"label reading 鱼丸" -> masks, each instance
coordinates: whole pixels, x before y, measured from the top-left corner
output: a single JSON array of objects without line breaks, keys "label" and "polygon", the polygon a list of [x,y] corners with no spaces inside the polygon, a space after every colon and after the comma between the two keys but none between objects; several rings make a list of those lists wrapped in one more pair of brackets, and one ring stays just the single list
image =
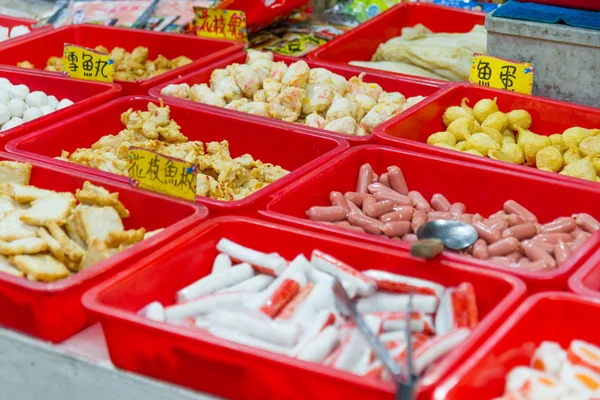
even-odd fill
[{"label": "label reading \u9c7c\u4e38", "polygon": [[133,186],[167,194],[189,200],[195,200],[196,192],[197,167],[195,164],[178,159],[162,155],[156,152],[132,146],[128,151],[128,172],[130,183]]},{"label": "label reading \u9c7c\u4e38", "polygon": [[246,19],[246,14],[242,11],[211,8],[194,7],[195,17],[195,30],[197,36],[230,40],[240,40],[248,43]]},{"label": "label reading \u9c7c\u4e38", "polygon": [[111,55],[81,46],[65,43],[63,56],[64,74],[72,78],[113,83],[114,79],[114,62]]},{"label": "label reading \u9c7c\u4e38", "polygon": [[479,54],[474,54],[470,74],[469,82],[493,88],[510,90],[516,92],[526,94],[531,94],[533,85],[534,73],[534,67],[531,63],[515,61]]}]

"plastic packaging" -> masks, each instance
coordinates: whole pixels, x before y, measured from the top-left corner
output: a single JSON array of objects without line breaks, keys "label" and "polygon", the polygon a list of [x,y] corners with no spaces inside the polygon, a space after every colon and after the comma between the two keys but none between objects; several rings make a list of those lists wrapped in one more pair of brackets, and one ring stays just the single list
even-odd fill
[{"label": "plastic packaging", "polygon": [[[114,274],[130,266],[132,261],[152,252],[206,218],[208,212],[204,207],[138,190],[125,185],[107,181],[100,178],[78,173],[68,172],[54,166],[50,167],[0,152],[0,160],[13,160],[29,162],[33,165],[31,184],[39,187],[53,190],[74,192],[81,187],[86,180],[104,187],[110,191],[119,193],[119,198],[131,212],[131,216],[125,220],[125,229],[135,226],[145,226],[149,231],[165,227],[165,230],[135,246],[66,279],[49,284],[41,282],[33,282],[0,272],[0,324],[5,326],[49,341],[60,342],[90,324],[92,320],[81,304],[81,297],[85,291]],[[156,210],[169,210],[164,213]]]},{"label": "plastic packaging", "polygon": [[[511,199],[519,203],[537,216],[541,223],[549,222],[560,216],[571,215],[586,210],[591,212],[596,209],[595,203],[600,200],[600,190],[572,183],[557,181],[488,167],[380,146],[369,145],[357,147],[332,160],[297,183],[289,186],[279,193],[260,213],[268,218],[314,230],[329,232],[358,241],[383,245],[408,251],[411,244],[402,241],[349,230],[343,227],[338,227],[308,220],[304,214],[311,206],[330,205],[329,196],[332,190],[345,192],[356,188],[356,174],[362,164],[369,163],[378,174],[392,164],[401,168],[409,188],[420,192],[427,199],[440,192],[451,202],[463,202],[468,210],[487,216],[502,208],[505,201]],[[444,252],[442,256],[457,261],[513,274],[524,280],[531,292],[546,290],[564,290],[569,276],[586,261],[593,250],[597,248],[600,241],[600,231],[591,238],[561,266],[551,272],[534,272],[508,268],[472,259],[450,252]],[[539,199],[547,199],[544,203]]]},{"label": "plastic packaging", "polygon": [[[392,397],[393,385],[289,358],[285,356],[215,338],[184,327],[157,323],[135,313],[154,299],[168,306],[177,290],[210,273],[217,252],[215,246],[221,238],[226,237],[242,245],[265,252],[276,251],[289,260],[300,252],[309,257],[315,247],[341,260],[352,261],[352,266],[361,270],[373,267],[434,281],[450,287],[464,281],[473,283],[482,320],[464,343],[446,357],[420,382],[421,398],[427,398],[438,380],[466,358],[524,295],[524,285],[518,279],[488,271],[478,271],[439,259],[424,269],[421,261],[410,258],[407,254],[369,245],[357,246],[348,240],[239,217],[214,219],[182,237],[167,248],[133,267],[132,273],[124,275],[88,293],[84,301],[85,306],[101,319],[104,329],[112,361],[119,368],[148,375],[231,399],[342,399],[355,398],[386,399]],[[170,368],[164,368],[164,361],[168,358]]]},{"label": "plastic packaging", "polygon": [[[181,131],[191,140],[199,140],[204,142],[229,140],[232,158],[248,153],[256,159],[282,166],[291,173],[241,200],[231,201],[221,201],[197,196],[197,201],[216,211],[232,212],[233,210],[250,212],[267,200],[268,196],[347,149],[349,145],[346,141],[329,137],[323,137],[307,129],[298,128],[293,131],[282,127],[263,123],[262,119],[252,118],[244,114],[229,115],[210,109],[193,109],[176,104],[170,106],[172,119],[182,127]],[[130,108],[137,110],[146,110],[148,102],[157,102],[151,97],[125,97],[40,130],[17,140],[7,145],[8,151],[17,153],[52,164],[102,177],[113,181],[128,182],[127,178],[110,173],[55,159],[63,149],[71,152],[78,148],[89,147],[104,135],[116,134],[122,130],[120,115]]]},{"label": "plastic packaging", "polygon": [[116,81],[123,86],[123,95],[130,94],[146,94],[149,88],[242,50],[242,45],[233,42],[220,40],[209,40],[188,35],[181,35],[90,25],[76,25],[61,28],[30,37],[0,46],[0,62],[5,65],[14,66],[18,63],[26,60],[32,63],[39,69],[43,69],[48,59],[53,56],[62,57],[65,42],[93,48],[101,44],[109,49],[119,46],[131,52],[135,47],[142,46],[149,47],[149,59],[155,59],[160,53],[170,59],[183,55],[188,57],[194,61],[184,66],[153,77],[149,79],[132,82],[124,81]]},{"label": "plastic packaging", "polygon": [[308,0],[223,0],[216,6],[218,8],[244,11],[247,19],[247,25],[249,32],[254,32],[260,30],[278,20],[286,17],[295,10],[299,10],[308,3]]},{"label": "plastic packaging", "polygon": [[434,400],[452,400],[494,398],[503,395],[506,375],[514,366],[529,366],[534,351],[542,341],[554,341],[559,343],[563,348],[567,348],[573,339],[580,339],[596,345],[600,344],[596,329],[590,329],[589,322],[597,319],[600,315],[600,304],[593,300],[566,293],[550,292],[533,296],[524,301],[466,362],[447,378],[435,392]]}]

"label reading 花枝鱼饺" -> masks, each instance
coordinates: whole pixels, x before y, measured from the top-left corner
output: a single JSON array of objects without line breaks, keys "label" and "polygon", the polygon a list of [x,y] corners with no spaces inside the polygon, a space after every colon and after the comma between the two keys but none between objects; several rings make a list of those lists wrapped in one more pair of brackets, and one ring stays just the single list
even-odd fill
[{"label": "label reading \u82b1\u679d\u9c7c\u997a", "polygon": [[112,83],[114,80],[114,62],[111,55],[81,46],[65,43],[63,56],[64,74],[72,78]]},{"label": "label reading \u82b1\u679d\u9c7c\u997a", "polygon": [[478,54],[474,54],[470,73],[469,82],[493,88],[510,90],[516,92],[526,94],[531,94],[533,85],[534,73],[534,66],[530,63],[510,60]]},{"label": "label reading \u82b1\u679d\u9c7c\u997a", "polygon": [[167,194],[189,200],[195,200],[196,194],[197,165],[178,159],[162,155],[156,152],[131,146],[128,151],[128,174],[130,182],[132,186]]},{"label": "label reading \u82b1\u679d\u9c7c\u997a", "polygon": [[211,8],[194,7],[195,16],[194,20],[196,35],[201,37],[243,41],[248,43],[246,19],[246,14],[242,11]]}]

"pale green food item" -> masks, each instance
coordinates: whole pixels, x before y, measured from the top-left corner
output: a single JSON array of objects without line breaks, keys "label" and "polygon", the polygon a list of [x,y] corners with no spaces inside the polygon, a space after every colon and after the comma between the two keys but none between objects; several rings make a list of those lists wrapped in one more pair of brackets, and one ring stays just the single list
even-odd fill
[{"label": "pale green food item", "polygon": [[481,126],[485,128],[486,127],[495,129],[500,132],[502,132],[508,128],[509,124],[509,119],[506,114],[499,111],[491,114],[482,122]]},{"label": "pale green food item", "polygon": [[580,153],[584,156],[588,156],[596,153],[600,153],[600,136],[589,136],[582,140],[579,146]]},{"label": "pale green food item", "polygon": [[536,155],[538,151],[544,148],[552,145],[551,141],[548,136],[539,135],[527,130],[517,127],[519,132],[517,142],[518,145],[522,147],[525,154],[526,161],[527,165],[534,165],[536,160]]},{"label": "pale green food item", "polygon": [[575,127],[567,129],[563,133],[563,140],[565,145],[569,147],[572,145],[579,146],[582,141],[586,138],[590,136],[594,135],[594,131],[587,129],[579,127]]}]

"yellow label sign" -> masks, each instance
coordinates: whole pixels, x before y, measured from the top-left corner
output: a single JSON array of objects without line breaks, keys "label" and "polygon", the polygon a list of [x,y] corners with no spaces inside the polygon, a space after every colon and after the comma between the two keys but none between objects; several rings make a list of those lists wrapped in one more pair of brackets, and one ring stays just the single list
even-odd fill
[{"label": "yellow label sign", "polygon": [[210,8],[194,7],[195,17],[195,25],[196,35],[201,37],[225,39],[230,40],[241,40],[247,43],[248,41],[247,35],[246,14],[242,11]]},{"label": "yellow label sign", "polygon": [[128,151],[128,173],[131,186],[138,187],[190,200],[195,200],[196,190],[197,166],[189,162],[166,156],[160,154],[152,151],[131,146]]},{"label": "yellow label sign", "polygon": [[64,66],[64,74],[72,78],[97,81],[106,82],[114,82],[114,62],[110,54],[102,53],[95,50],[71,44],[65,43],[64,48],[63,60]]},{"label": "yellow label sign", "polygon": [[279,54],[291,56],[302,56],[328,42],[324,39],[310,35],[301,35],[298,39],[288,42],[285,45],[277,47],[268,47],[268,49]]},{"label": "yellow label sign", "polygon": [[510,90],[518,93],[531,94],[532,90],[534,75],[534,66],[530,63],[515,61],[478,54],[474,54],[470,74],[469,82],[494,88]]}]

